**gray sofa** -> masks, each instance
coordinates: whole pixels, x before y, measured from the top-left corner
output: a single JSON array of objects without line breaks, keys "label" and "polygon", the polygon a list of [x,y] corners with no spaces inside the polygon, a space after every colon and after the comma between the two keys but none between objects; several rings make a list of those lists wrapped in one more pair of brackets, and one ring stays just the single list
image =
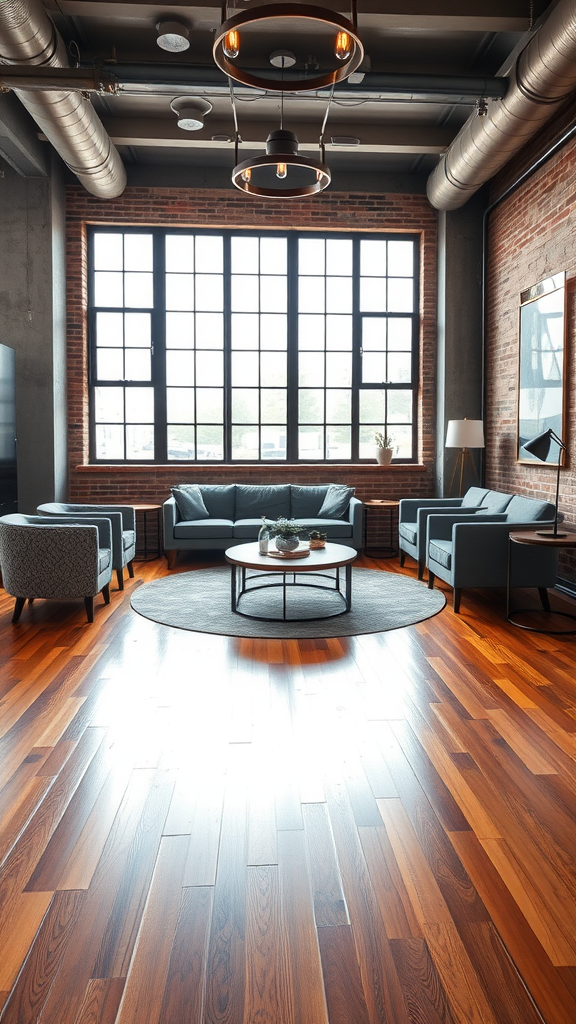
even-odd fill
[{"label": "gray sofa", "polygon": [[[308,486],[291,484],[277,484],[247,485],[243,484],[209,485],[199,484],[196,489],[194,485],[181,485],[163,505],[164,544],[169,568],[174,565],[178,551],[221,549],[257,539],[263,516],[273,521],[280,517],[293,518],[308,531],[315,529],[326,533],[328,541],[344,544],[360,550],[362,545],[362,503],[353,496],[353,489],[339,485],[321,484]],[[186,486],[200,492],[205,509],[201,518],[185,518],[182,511],[186,506],[181,493]],[[321,508],[332,500],[336,513],[320,515]]]}]

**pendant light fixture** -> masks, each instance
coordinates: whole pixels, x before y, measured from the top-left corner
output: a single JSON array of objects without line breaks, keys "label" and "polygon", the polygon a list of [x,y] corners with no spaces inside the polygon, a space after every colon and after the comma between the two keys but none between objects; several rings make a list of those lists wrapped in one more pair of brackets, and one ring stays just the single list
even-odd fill
[{"label": "pendant light fixture", "polygon": [[[243,85],[268,91],[289,92],[311,91],[329,87],[348,78],[360,65],[364,57],[364,50],[357,33],[356,0],[351,0],[350,19],[337,12],[305,2],[253,5],[247,10],[228,18],[230,2],[224,0],[222,22],[214,41],[213,54],[216,64],[230,78]],[[288,78],[268,71],[266,65],[271,43],[274,39],[294,53],[294,66]]]}]

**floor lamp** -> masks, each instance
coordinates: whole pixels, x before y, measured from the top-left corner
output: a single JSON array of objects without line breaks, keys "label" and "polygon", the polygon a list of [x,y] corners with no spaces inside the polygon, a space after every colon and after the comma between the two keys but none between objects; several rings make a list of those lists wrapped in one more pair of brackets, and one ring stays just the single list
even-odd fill
[{"label": "floor lamp", "polygon": [[462,496],[462,488],[465,470],[467,465],[471,467],[475,480],[479,483],[478,476],[470,450],[472,448],[485,448],[483,425],[483,420],[471,420],[466,418],[461,420],[448,420],[445,448],[461,448],[456,458],[449,490],[451,495],[456,474],[459,476],[459,486],[458,495]]},{"label": "floor lamp", "polygon": [[531,439],[522,447],[540,461],[545,462],[549,453],[551,442],[555,442],[559,446],[557,467],[556,486],[554,527],[552,531],[536,531],[539,536],[567,537],[566,533],[558,532],[558,516],[559,488],[561,461],[562,457],[561,453],[566,450],[566,446],[555,432],[550,428]]}]

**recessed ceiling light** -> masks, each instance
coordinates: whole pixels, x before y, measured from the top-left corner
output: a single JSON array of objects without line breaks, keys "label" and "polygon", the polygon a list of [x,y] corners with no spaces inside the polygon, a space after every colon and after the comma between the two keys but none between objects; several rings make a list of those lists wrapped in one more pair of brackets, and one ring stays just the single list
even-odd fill
[{"label": "recessed ceiling light", "polygon": [[171,101],[170,107],[177,116],[177,123],[179,128],[189,131],[201,130],[204,126],[204,118],[212,109],[212,104],[206,100],[188,97],[179,97]]},{"label": "recessed ceiling light", "polygon": [[159,47],[169,52],[177,53],[182,52],[188,49],[190,45],[189,38],[189,28],[182,23],[175,21],[158,22],[156,26],[158,32],[157,43]]}]

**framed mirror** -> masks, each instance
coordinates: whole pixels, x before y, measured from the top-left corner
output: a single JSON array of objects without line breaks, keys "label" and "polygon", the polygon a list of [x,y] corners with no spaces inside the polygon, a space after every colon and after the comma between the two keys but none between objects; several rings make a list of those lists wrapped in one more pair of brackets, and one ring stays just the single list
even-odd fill
[{"label": "framed mirror", "polygon": [[[539,463],[537,459],[521,448],[527,441],[549,428],[553,429],[559,437],[564,437],[566,355],[565,334],[565,272],[561,272],[535,285],[520,294],[520,330],[518,396],[518,428],[517,461],[521,463]],[[554,444],[546,461],[557,466],[558,451]]]}]

